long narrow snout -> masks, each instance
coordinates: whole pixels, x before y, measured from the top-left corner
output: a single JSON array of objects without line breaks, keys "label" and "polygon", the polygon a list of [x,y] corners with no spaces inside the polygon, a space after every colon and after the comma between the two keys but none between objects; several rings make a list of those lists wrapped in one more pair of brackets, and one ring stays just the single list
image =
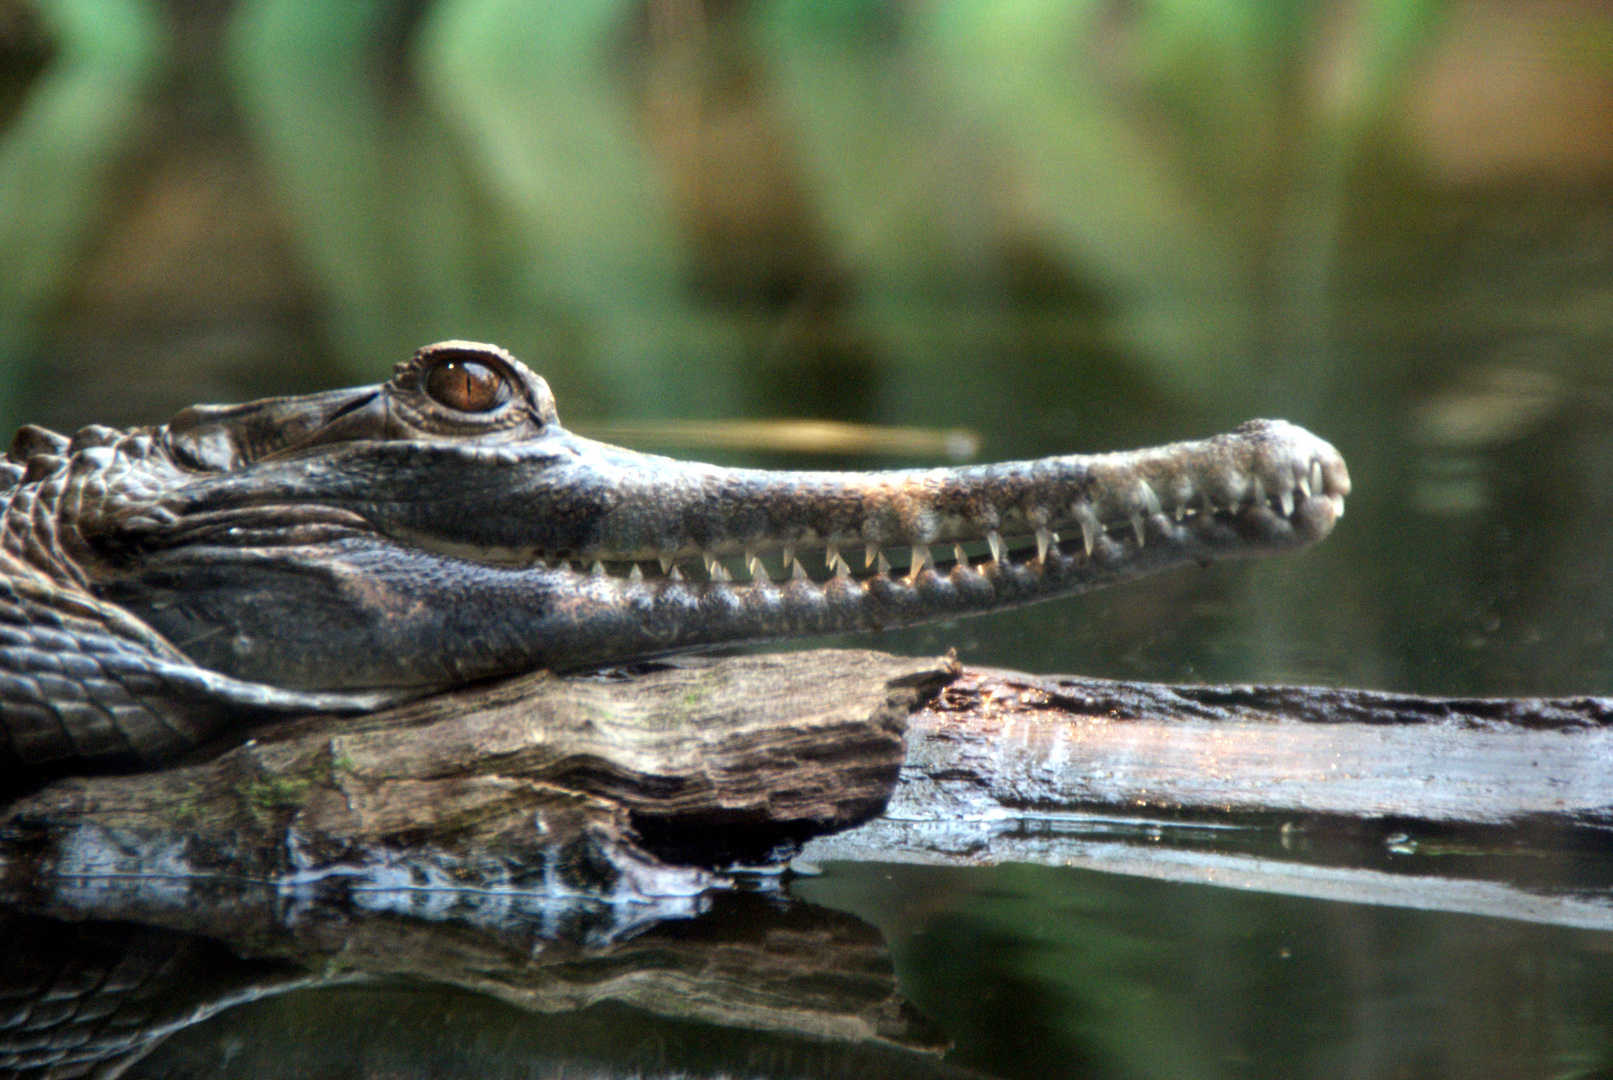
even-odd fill
[{"label": "long narrow snout", "polygon": [[1052,458],[969,468],[879,473],[780,473],[669,463],[641,473],[654,489],[635,490],[638,471],[613,465],[598,469],[599,455],[580,455],[598,475],[565,477],[564,487],[574,495],[592,484],[609,486],[609,506],[559,544],[522,555],[571,597],[546,615],[544,661],[559,668],[739,641],[884,628],[997,610],[1098,588],[1181,565],[1245,558],[1302,548],[1327,536],[1340,516],[1351,484],[1343,460],[1327,442],[1283,421],[1252,421],[1229,435],[1132,452]]}]

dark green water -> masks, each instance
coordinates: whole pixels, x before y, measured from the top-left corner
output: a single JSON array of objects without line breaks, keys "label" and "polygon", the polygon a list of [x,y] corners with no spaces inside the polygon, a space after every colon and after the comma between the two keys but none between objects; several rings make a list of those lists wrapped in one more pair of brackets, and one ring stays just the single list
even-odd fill
[{"label": "dark green water", "polygon": [[904,990],[959,1043],[951,1059],[1000,1075],[1020,1077],[1492,1077],[1601,1076],[1612,1064],[1613,962],[1606,933],[1471,916],[1342,903],[1040,867],[964,871],[837,867],[799,892],[851,906],[876,920],[891,940]]},{"label": "dark green water", "polygon": [[[420,343],[457,336],[505,343],[550,379],[568,424],[628,418],[816,417],[980,431],[985,459],[1104,449],[1210,434],[1254,415],[1286,416],[1333,440],[1349,461],[1356,492],[1334,537],[1296,559],[1172,575],[1117,592],[855,642],[1032,670],[1166,680],[1299,681],[1453,694],[1613,694],[1613,18],[1597,5],[1009,2],[820,2],[249,0],[228,4],[0,0],[0,411],[10,424],[158,423],[181,406],[377,380]],[[413,969],[375,985],[310,988],[232,1007],[180,1034],[128,1075],[940,1075],[954,1065],[1010,1077],[1587,1077],[1613,1075],[1613,934],[1507,919],[1305,899],[1048,868],[930,870],[837,865],[794,891],[882,930],[898,989],[955,1047],[943,1060],[685,1019],[672,1023],[617,1003],[566,1014],[512,1005],[498,978],[437,983]],[[746,463],[861,467],[934,463],[728,453],[699,456]],[[1552,854],[1559,885],[1577,881],[1576,855]]]}]

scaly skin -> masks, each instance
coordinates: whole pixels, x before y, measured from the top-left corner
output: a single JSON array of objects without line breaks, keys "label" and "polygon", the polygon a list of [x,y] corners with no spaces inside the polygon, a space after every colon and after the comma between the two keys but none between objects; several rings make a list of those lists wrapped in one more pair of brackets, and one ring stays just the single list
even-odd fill
[{"label": "scaly skin", "polygon": [[166,426],[125,432],[92,426],[69,439],[29,426],[10,450],[0,558],[0,767],[18,775],[160,763],[230,724],[272,713],[366,709],[473,680],[543,667],[571,670],[686,650],[784,637],[875,629],[996,610],[1118,582],[1170,567],[1291,550],[1322,539],[1342,512],[1349,476],[1333,447],[1285,421],[1255,421],[1226,436],[1146,450],[974,467],[875,473],[732,470],[636,453],[574,436],[559,424],[547,385],[501,349],[452,341],[423,349],[385,385],[224,407],[191,407]]}]

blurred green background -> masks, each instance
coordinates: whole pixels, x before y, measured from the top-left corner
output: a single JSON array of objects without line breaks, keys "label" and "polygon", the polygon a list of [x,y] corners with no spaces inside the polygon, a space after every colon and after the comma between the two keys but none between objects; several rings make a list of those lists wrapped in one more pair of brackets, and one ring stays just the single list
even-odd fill
[{"label": "blurred green background", "polygon": [[[564,420],[808,417],[980,430],[983,459],[1105,449],[1207,434],[1257,414],[1289,417],[1334,440],[1350,462],[1357,493],[1335,538],[1300,558],[1172,576],[1105,595],[879,639],[883,646],[1027,668],[1170,679],[1285,679],[1458,692],[1609,692],[1613,491],[1609,363],[1613,341],[1613,11],[1606,3],[1400,0],[569,0],[0,0],[0,420],[53,425],[158,423],[182,406],[377,380],[421,343],[456,336],[506,344],[552,381]],[[711,451],[710,460],[860,467],[925,463],[898,458],[812,458]]]}]

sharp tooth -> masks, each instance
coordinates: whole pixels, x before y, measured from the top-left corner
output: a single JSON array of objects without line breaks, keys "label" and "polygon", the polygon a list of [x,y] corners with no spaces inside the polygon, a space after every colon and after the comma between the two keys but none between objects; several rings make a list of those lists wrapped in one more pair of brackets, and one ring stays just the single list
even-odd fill
[{"label": "sharp tooth", "polygon": [[953,550],[957,566],[964,568],[969,568],[971,564],[965,551],[961,543],[954,543]]},{"label": "sharp tooth", "polygon": [[1084,548],[1087,556],[1091,557],[1094,547],[1096,538],[1102,530],[1101,524],[1090,506],[1083,504],[1074,504],[1072,508],[1072,512],[1076,518],[1082,530]]},{"label": "sharp tooth", "polygon": [[1188,508],[1185,503],[1178,503],[1173,512],[1174,520],[1179,523],[1183,520]]},{"label": "sharp tooth", "polygon": [[790,560],[791,566],[791,577],[795,580],[808,580],[808,574],[799,560],[793,558]]},{"label": "sharp tooth", "polygon": [[1149,514],[1158,514],[1161,510],[1161,503],[1153,488],[1146,480],[1140,480],[1138,484],[1138,493]]},{"label": "sharp tooth", "polygon": [[660,564],[663,574],[671,573],[674,561],[674,554],[666,552],[662,552],[658,554]]},{"label": "sharp tooth", "polygon": [[606,571],[601,561],[595,560],[592,565],[590,572],[593,576],[600,577],[606,576]]},{"label": "sharp tooth", "polygon": [[732,581],[732,574],[723,563],[713,558],[710,569],[712,580],[717,581]]},{"label": "sharp tooth", "polygon": [[1310,470],[1310,482],[1311,490],[1318,494],[1324,493],[1325,488],[1322,463],[1318,460],[1311,463]]},{"label": "sharp tooth", "polygon": [[840,554],[837,545],[833,543],[827,543],[825,551],[825,566],[831,570],[835,569],[836,565],[840,560]]},{"label": "sharp tooth", "polygon": [[795,560],[795,555],[794,546],[790,544],[785,544],[782,549],[781,562],[781,567],[789,567]]},{"label": "sharp tooth", "polygon": [[1051,543],[1051,537],[1048,529],[1044,526],[1039,526],[1034,529],[1038,552],[1038,560],[1045,563]]},{"label": "sharp tooth", "polygon": [[1312,489],[1307,475],[1301,474],[1296,477],[1296,484],[1305,498],[1309,499],[1312,495]]},{"label": "sharp tooth", "polygon": [[1145,525],[1144,520],[1141,514],[1133,514],[1130,519],[1131,525],[1137,541],[1139,548],[1144,547],[1146,543]]},{"label": "sharp tooth", "polygon": [[638,563],[634,562],[628,575],[629,580],[636,581],[643,581],[644,575]]},{"label": "sharp tooth", "polygon": [[928,545],[913,545],[911,550],[909,578],[916,578],[921,571],[928,567],[933,565],[933,559]]},{"label": "sharp tooth", "polygon": [[1257,476],[1253,482],[1253,504],[1256,509],[1266,507],[1267,501],[1265,487],[1261,478]]},{"label": "sharp tooth", "polygon": [[837,552],[833,565],[835,576],[844,578],[850,576],[851,572],[848,562]]},{"label": "sharp tooth", "polygon": [[986,534],[986,540],[993,560],[1000,563],[1003,559],[1003,545],[1002,540],[999,534],[996,530],[989,530]]},{"label": "sharp tooth", "polygon": [[1280,496],[1281,509],[1284,517],[1291,517],[1293,513],[1294,501],[1293,492],[1293,488],[1285,488],[1282,492]]},{"label": "sharp tooth", "polygon": [[871,542],[866,545],[865,554],[865,568],[875,565],[876,558],[882,557],[879,545]]},{"label": "sharp tooth", "polygon": [[747,569],[754,580],[771,580],[770,575],[759,556],[753,553],[748,556]]},{"label": "sharp tooth", "polygon": [[1344,516],[1345,504],[1344,497],[1339,495],[1330,496],[1334,508],[1335,519],[1340,519]]},{"label": "sharp tooth", "polygon": [[684,580],[683,574],[678,566],[675,564],[671,566],[668,575],[669,579],[673,581],[680,581]]},{"label": "sharp tooth", "polygon": [[708,553],[702,552],[702,558],[708,575],[715,575],[715,569],[719,564],[718,560],[715,556]]},{"label": "sharp tooth", "polygon": [[878,552],[875,557],[876,565],[876,573],[880,575],[885,575],[889,573],[891,568],[888,561],[882,552]]}]

